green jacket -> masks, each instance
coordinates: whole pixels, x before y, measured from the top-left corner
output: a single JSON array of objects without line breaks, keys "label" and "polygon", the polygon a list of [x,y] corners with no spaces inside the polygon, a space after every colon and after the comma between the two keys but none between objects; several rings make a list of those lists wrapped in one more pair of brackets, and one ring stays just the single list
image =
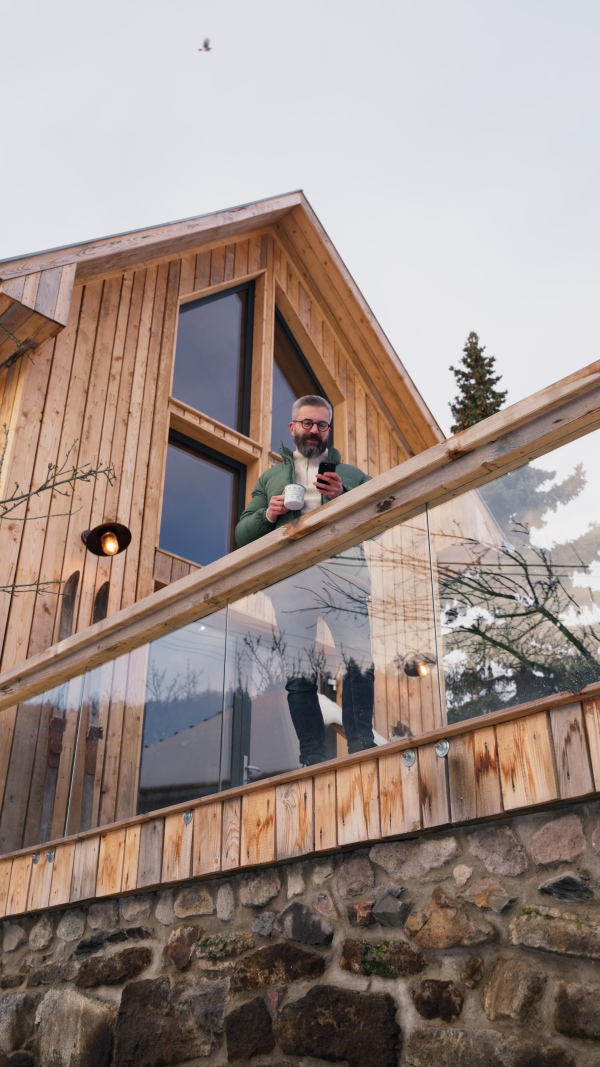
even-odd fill
[{"label": "green jacket", "polygon": [[[238,522],[235,532],[236,544],[240,547],[249,543],[296,518],[298,512],[289,512],[278,517],[275,523],[269,522],[266,517],[266,511],[272,496],[281,494],[287,484],[295,482],[295,472],[293,454],[291,450],[282,444],[280,450],[284,462],[271,468],[261,475],[253,490],[251,500]],[[344,493],[368,481],[370,477],[357,468],[341,462],[341,455],[337,449],[331,448],[328,452],[328,459],[337,464],[336,472],[341,477]],[[320,502],[325,503],[329,500],[322,494]]]}]

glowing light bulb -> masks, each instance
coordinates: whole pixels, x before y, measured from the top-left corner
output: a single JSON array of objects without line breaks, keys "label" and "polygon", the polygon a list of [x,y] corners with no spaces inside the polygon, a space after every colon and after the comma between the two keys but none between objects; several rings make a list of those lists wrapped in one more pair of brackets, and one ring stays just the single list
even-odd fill
[{"label": "glowing light bulb", "polygon": [[106,555],[113,556],[119,552],[119,543],[116,534],[112,531],[107,531],[101,535],[100,542],[103,552]]},{"label": "glowing light bulb", "polygon": [[428,676],[430,672],[427,663],[422,662],[417,665],[417,669],[419,676],[424,677]]},{"label": "glowing light bulb", "polygon": [[203,625],[202,625],[199,627],[200,631],[205,631],[206,627]]}]

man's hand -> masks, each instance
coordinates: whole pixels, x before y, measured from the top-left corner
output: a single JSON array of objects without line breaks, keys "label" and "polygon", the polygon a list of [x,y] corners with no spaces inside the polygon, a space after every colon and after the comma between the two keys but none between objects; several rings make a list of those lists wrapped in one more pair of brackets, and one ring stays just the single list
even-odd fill
[{"label": "man's hand", "polygon": [[266,511],[266,517],[268,521],[272,523],[276,522],[277,518],[282,515],[286,514],[290,511],[284,504],[284,494],[272,496]]},{"label": "man's hand", "polygon": [[314,483],[318,490],[331,500],[341,496],[343,492],[343,485],[340,477],[335,471],[318,475]]}]

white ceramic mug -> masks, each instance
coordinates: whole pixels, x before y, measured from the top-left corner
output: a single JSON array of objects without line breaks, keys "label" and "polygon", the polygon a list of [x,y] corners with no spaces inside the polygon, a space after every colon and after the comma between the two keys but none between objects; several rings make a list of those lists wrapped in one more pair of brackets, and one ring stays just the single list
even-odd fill
[{"label": "white ceramic mug", "polygon": [[305,491],[305,487],[299,484],[292,483],[285,486],[284,491],[284,504],[287,509],[292,511],[301,510],[304,504]]}]

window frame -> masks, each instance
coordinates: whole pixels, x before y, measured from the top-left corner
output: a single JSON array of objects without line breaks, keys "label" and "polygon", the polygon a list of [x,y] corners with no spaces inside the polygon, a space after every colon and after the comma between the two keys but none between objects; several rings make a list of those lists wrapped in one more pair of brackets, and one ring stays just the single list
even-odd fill
[{"label": "window frame", "polygon": [[[327,393],[319,381],[314,371],[276,303],[274,311],[274,337],[277,324],[282,328],[299,360],[308,376],[315,386],[314,393],[323,397],[330,404],[332,413],[330,431],[328,441],[333,442],[334,424],[334,406]],[[273,343],[273,372],[276,365],[285,379],[285,374],[279,365],[275,355],[275,343]],[[271,410],[271,452],[273,452],[273,410]]]}]

